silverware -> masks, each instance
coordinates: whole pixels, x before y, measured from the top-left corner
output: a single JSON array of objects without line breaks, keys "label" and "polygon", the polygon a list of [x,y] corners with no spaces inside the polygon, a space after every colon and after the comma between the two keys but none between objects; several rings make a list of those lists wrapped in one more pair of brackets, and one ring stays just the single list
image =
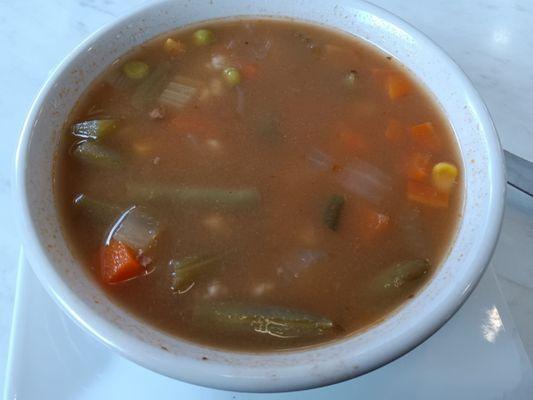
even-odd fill
[{"label": "silverware", "polygon": [[528,195],[533,197],[533,163],[505,150],[504,151],[507,174],[507,183],[511,186],[519,190]]}]

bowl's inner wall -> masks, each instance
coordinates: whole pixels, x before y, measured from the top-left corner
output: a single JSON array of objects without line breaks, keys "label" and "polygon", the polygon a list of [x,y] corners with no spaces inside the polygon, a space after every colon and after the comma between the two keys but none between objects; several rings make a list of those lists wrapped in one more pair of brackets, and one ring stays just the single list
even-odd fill
[{"label": "bowl's inner wall", "polygon": [[[57,287],[53,289],[71,311],[110,343],[119,338],[121,329],[132,334],[120,346],[142,346],[143,356],[138,353],[129,356],[150,365],[159,365],[161,370],[176,363],[175,354],[198,359],[204,356],[219,367],[218,372],[229,376],[237,374],[253,377],[256,370],[264,372],[266,367],[275,376],[281,367],[295,371],[319,359],[330,376],[354,376],[357,370],[347,372],[346,363],[356,359],[362,372],[373,364],[387,361],[387,351],[399,354],[398,345],[411,346],[429,330],[427,326],[406,340],[405,333],[418,326],[451,296],[460,297],[474,270],[479,268],[478,252],[488,245],[477,240],[486,228],[490,205],[491,185],[490,145],[485,137],[492,134],[490,120],[478,114],[483,107],[465,79],[443,54],[428,46],[423,36],[404,30],[372,6],[351,1],[344,5],[319,5],[301,1],[285,2],[281,0],[242,2],[238,0],[214,1],[201,0],[193,3],[168,1],[146,8],[142,14],[137,13],[82,45],[76,55],[61,66],[58,75],[34,110],[35,119],[27,152],[25,186],[30,214],[46,256],[54,268],[53,279],[43,271],[46,267],[35,268],[39,276]],[[110,302],[98,286],[73,259],[63,238],[54,204],[52,166],[62,127],[73,105],[91,81],[114,60],[133,46],[163,32],[197,21],[235,15],[287,16],[334,26],[369,41],[402,61],[437,98],[455,131],[462,154],[466,197],[464,217],[451,252],[428,286],[411,302],[381,324],[358,336],[313,350],[259,356],[235,354],[203,348],[175,339],[144,325]],[[328,376],[310,374],[308,381],[328,382]],[[186,377],[194,373],[192,367],[190,372],[176,371],[175,376]],[[371,353],[379,347],[381,356]],[[99,317],[87,310],[92,309]]]}]

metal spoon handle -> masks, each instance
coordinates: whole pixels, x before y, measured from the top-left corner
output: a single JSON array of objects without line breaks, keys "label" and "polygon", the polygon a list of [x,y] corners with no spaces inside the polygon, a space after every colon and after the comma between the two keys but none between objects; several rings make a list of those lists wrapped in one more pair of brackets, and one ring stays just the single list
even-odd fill
[{"label": "metal spoon handle", "polygon": [[533,197],[533,163],[505,150],[504,151],[507,173],[507,180],[508,184],[528,195]]}]

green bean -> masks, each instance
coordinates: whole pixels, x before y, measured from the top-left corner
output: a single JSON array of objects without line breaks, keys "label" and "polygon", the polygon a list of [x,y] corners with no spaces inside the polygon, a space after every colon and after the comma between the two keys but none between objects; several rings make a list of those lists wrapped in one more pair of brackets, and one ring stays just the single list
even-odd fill
[{"label": "green bean", "polygon": [[120,208],[111,204],[95,199],[84,194],[80,194],[75,197],[73,202],[77,209],[84,213],[88,216],[95,220],[101,221],[105,221],[109,220],[119,213],[121,210]]},{"label": "green bean", "polygon": [[144,200],[159,200],[199,205],[243,208],[257,205],[260,201],[261,197],[259,191],[255,188],[216,188],[177,186],[154,185],[138,183],[131,183],[127,188],[129,195]]},{"label": "green bean", "polygon": [[127,77],[131,79],[138,80],[143,78],[147,76],[149,72],[149,65],[141,61],[131,61],[123,64],[122,70]]},{"label": "green bean", "polygon": [[215,38],[214,34],[211,30],[205,29],[198,29],[200,30],[196,30],[193,34],[193,41],[197,46],[201,46],[208,45],[214,42]]},{"label": "green bean", "polygon": [[375,288],[381,291],[393,291],[396,289],[400,289],[409,283],[417,280],[428,274],[431,266],[428,260],[422,259],[414,259],[393,264],[378,275],[375,282]]},{"label": "green bean", "polygon": [[92,165],[105,167],[117,165],[121,159],[119,155],[114,151],[92,141],[88,140],[84,140],[75,145],[72,151],[72,155],[81,161]]},{"label": "green bean", "polygon": [[170,265],[173,270],[172,273],[172,277],[171,290],[180,294],[187,292],[194,284],[197,278],[208,270],[217,265],[223,260],[225,254],[220,254],[216,255],[190,256],[186,257],[181,260],[172,260]]},{"label": "green bean", "polygon": [[93,139],[95,140],[100,139],[117,128],[118,121],[115,119],[101,119],[99,120],[90,120],[77,123],[72,126],[72,134],[76,136],[88,139]]},{"label": "green bean", "polygon": [[208,302],[197,305],[194,311],[194,318],[198,321],[205,324],[215,324],[223,327],[225,331],[240,333],[250,333],[265,334],[283,339],[294,338],[319,336],[327,333],[336,327],[332,321],[326,318],[297,310],[286,308],[267,306],[257,306],[233,302],[221,303]]},{"label": "green bean", "polygon": [[338,227],[339,221],[341,214],[345,201],[344,197],[340,195],[336,194],[330,197],[323,212],[323,222],[330,230],[336,231]]},{"label": "green bean", "polygon": [[223,76],[226,82],[231,86],[235,86],[240,84],[241,80],[241,76],[240,72],[237,68],[233,67],[228,67],[223,70]]}]

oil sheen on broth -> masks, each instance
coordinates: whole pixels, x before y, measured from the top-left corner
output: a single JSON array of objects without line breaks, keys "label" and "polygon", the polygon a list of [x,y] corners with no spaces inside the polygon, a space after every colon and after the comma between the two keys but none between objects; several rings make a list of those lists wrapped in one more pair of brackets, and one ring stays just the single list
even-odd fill
[{"label": "oil sheen on broth", "polygon": [[151,325],[191,341],[221,348],[246,351],[271,351],[312,345],[344,337],[373,325],[410,299],[427,282],[447,252],[454,235],[462,204],[459,156],[453,133],[435,102],[396,61],[358,39],[317,26],[281,20],[215,21],[161,35],[118,59],[94,81],[73,110],[63,136],[56,165],[56,193],[65,235],[75,255],[101,284],[111,298]]}]

